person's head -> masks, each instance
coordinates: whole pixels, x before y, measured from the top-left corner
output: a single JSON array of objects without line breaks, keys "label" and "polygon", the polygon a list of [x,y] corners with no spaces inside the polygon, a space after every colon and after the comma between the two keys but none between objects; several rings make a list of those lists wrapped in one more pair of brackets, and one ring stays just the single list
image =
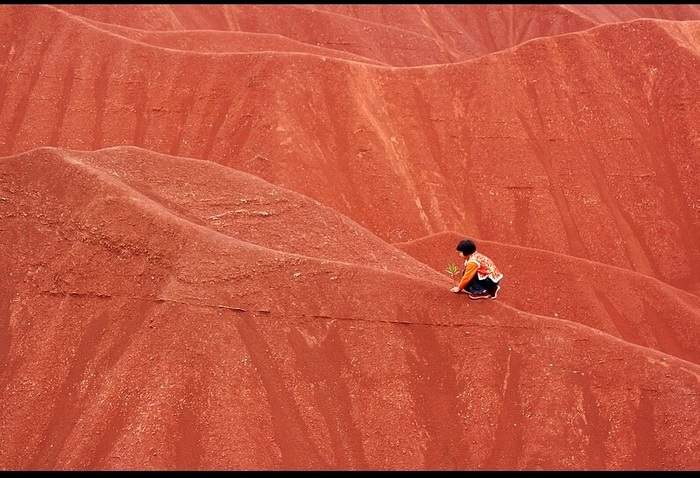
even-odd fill
[{"label": "person's head", "polygon": [[456,247],[456,250],[464,256],[468,256],[472,254],[476,251],[476,245],[473,241],[469,239],[461,240]]}]

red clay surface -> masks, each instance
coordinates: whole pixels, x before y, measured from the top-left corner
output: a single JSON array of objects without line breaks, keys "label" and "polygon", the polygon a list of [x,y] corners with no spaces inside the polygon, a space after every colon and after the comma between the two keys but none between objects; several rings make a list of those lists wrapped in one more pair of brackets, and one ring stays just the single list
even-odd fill
[{"label": "red clay surface", "polygon": [[[700,5],[199,5],[0,5],[0,352],[0,470],[700,470],[700,82]],[[506,274],[497,301],[475,301],[451,292],[447,264],[460,262],[454,245],[469,236]]]}]

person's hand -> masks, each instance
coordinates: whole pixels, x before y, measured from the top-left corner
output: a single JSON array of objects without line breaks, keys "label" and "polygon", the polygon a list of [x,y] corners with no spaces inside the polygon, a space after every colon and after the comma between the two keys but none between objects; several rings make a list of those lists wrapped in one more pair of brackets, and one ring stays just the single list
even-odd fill
[{"label": "person's hand", "polygon": [[452,293],[458,293],[460,291],[458,286],[455,286],[450,289]]}]

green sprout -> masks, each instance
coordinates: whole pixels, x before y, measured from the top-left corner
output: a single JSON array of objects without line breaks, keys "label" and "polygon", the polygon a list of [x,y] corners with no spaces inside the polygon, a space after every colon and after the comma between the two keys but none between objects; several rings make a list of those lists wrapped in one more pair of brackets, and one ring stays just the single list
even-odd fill
[{"label": "green sprout", "polygon": [[456,278],[459,273],[459,269],[458,268],[454,263],[450,263],[447,267],[447,272],[451,275],[454,284],[457,284],[457,278]]}]

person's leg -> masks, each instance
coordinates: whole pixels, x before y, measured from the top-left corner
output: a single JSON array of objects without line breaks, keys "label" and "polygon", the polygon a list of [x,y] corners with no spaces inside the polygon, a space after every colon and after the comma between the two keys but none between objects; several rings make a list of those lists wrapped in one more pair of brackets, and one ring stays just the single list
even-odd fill
[{"label": "person's leg", "polygon": [[500,286],[489,278],[481,279],[475,278],[479,288],[484,292],[477,292],[473,294],[481,296],[484,295],[488,295],[488,298],[496,298],[497,293]]},{"label": "person's leg", "polygon": [[476,276],[470,281],[465,288],[465,292],[473,294],[481,294],[487,291],[482,283]]},{"label": "person's leg", "polygon": [[479,280],[476,275],[470,282],[465,289],[470,299],[482,299],[491,297],[486,288],[483,280]]}]

